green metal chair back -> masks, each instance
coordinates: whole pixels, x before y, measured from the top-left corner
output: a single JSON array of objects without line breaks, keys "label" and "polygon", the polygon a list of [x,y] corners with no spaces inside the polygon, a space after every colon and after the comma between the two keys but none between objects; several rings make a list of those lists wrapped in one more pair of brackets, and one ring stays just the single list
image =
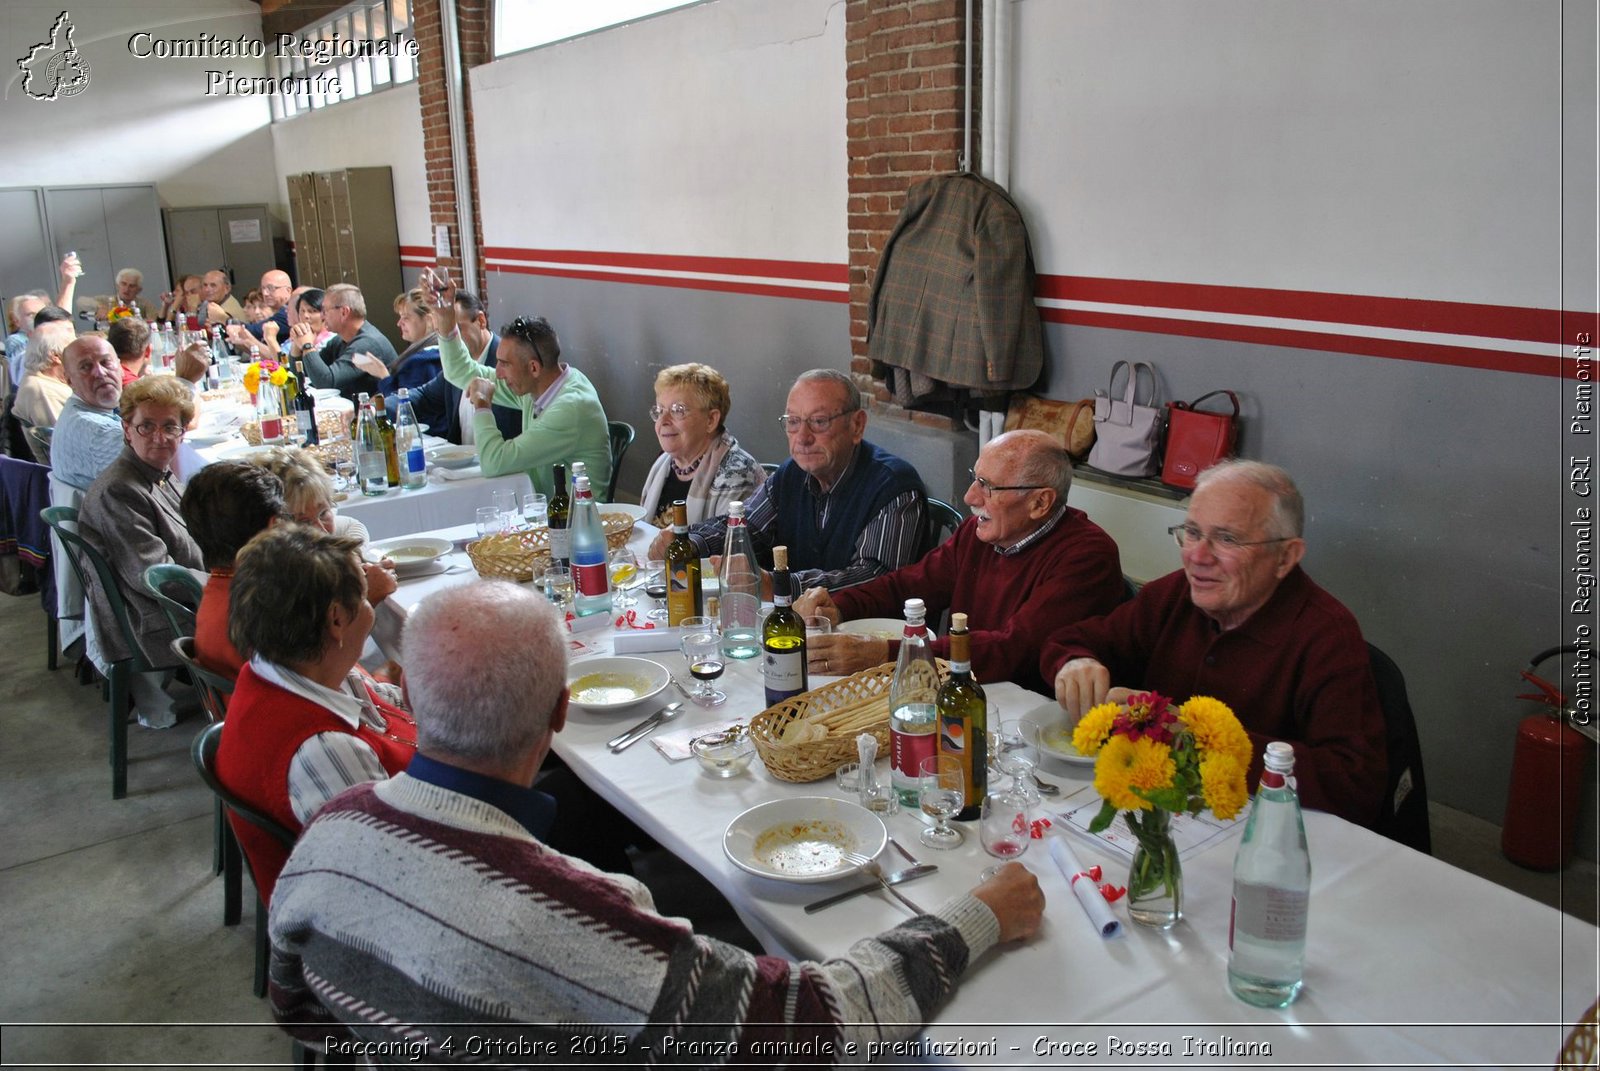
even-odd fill
[{"label": "green metal chair back", "polygon": [[234,679],[208,669],[198,662],[194,646],[194,636],[177,637],[172,641],[171,649],[190,674],[200,695],[207,715],[214,722],[224,720],[228,702],[235,685]]},{"label": "green metal chair back", "polygon": [[605,501],[613,502],[624,456],[636,437],[635,429],[627,422],[611,420],[608,425],[612,463]]},{"label": "green metal chair back", "polygon": [[196,613],[203,594],[203,585],[195,574],[185,567],[171,563],[148,566],[143,577],[145,585],[154,597],[171,625],[175,636],[182,637],[193,636],[196,626]]},{"label": "green metal chair back", "polygon": [[950,537],[962,523],[962,514],[952,506],[942,501],[929,497],[926,501],[926,520],[921,555],[925,555]]}]

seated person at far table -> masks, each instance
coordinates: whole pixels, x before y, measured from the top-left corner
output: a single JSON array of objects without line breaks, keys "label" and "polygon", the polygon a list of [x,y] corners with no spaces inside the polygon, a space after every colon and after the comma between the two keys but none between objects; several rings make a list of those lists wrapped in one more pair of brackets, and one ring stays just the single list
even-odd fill
[{"label": "seated person at far table", "polygon": [[227,273],[218,268],[205,273],[201,282],[202,316],[211,325],[224,325],[230,320],[242,319],[244,314],[242,305],[232,293],[232,284]]},{"label": "seated person at far table", "polygon": [[[474,407],[462,390],[450,382],[441,369],[431,380],[409,393],[414,412],[419,422],[429,425],[431,434],[439,436],[456,445],[475,445],[476,441],[473,423]],[[457,288],[454,298],[456,325],[469,357],[479,364],[491,368],[497,365],[500,338],[488,329],[485,309],[481,301],[472,293]],[[496,426],[504,439],[514,439],[521,434],[523,426],[520,408],[494,404],[491,408]],[[385,401],[392,413],[395,399]]]},{"label": "seated person at far table", "polygon": [[[404,769],[415,750],[415,723],[398,707],[375,701],[353,672],[374,619],[357,542],[297,522],[273,525],[250,540],[237,555],[229,597],[229,640],[250,659],[239,671],[216,758],[216,775],[236,796],[290,830],[297,830],[329,799],[355,784],[386,778]],[[233,820],[233,829],[249,861],[262,903],[271,903],[274,884],[288,852],[274,836],[246,821]]]},{"label": "seated person at far table", "polygon": [[252,347],[259,347],[265,357],[276,353],[279,341],[288,337],[288,302],[293,289],[288,273],[273,268],[261,276],[259,291],[254,292],[261,307],[253,311],[247,305],[244,323],[230,325],[227,331],[228,340],[238,354],[247,357]]},{"label": "seated person at far table", "polygon": [[357,353],[351,358],[358,368],[376,377],[378,381],[373,392],[385,395],[388,411],[391,415],[396,412],[398,390],[405,387],[414,392],[441,373],[438,339],[427,292],[418,287],[396,297],[394,304],[398,328],[407,348],[399,354],[392,366],[384,364],[380,358],[370,353]]},{"label": "seated person at far table", "polygon": [[1367,647],[1353,614],[1302,571],[1304,507],[1301,494],[1285,470],[1262,462],[1234,460],[1220,463],[1200,474],[1184,523],[1171,529],[1182,551],[1182,569],[1146,584],[1134,599],[1101,618],[1075,624],[1056,633],[1044,647],[1040,671],[1055,682],[1056,697],[1074,722],[1098,702],[1125,700],[1130,691],[1153,690],[1177,702],[1205,694],[1230,705],[1249,734],[1255,751],[1248,779],[1254,790],[1266,744],[1277,739],[1293,745],[1299,794],[1304,804],[1370,827],[1378,818],[1386,781],[1386,733]]},{"label": "seated person at far table", "polygon": [[62,361],[62,354],[76,338],[76,332],[70,320],[39,320],[50,312],[48,308],[37,314],[35,329],[27,344],[24,357],[24,377],[16,390],[12,411],[17,417],[39,428],[53,428],[72,393]]},{"label": "seated person at far table", "polygon": [[361,392],[373,393],[379,379],[357,366],[353,360],[357,354],[370,353],[379,359],[385,367],[392,369],[398,359],[393,346],[366,318],[366,303],[360,290],[351,284],[337,284],[324,290],[321,312],[324,324],[335,336],[320,349],[306,351],[302,356],[306,377],[313,387],[338,389],[343,397],[353,402]]},{"label": "seated person at far table", "polygon": [[[561,622],[549,602],[515,585],[493,581],[432,594],[413,613],[406,641],[418,654],[407,684],[418,721],[418,754],[405,774],[342,794],[309,823],[279,877],[269,919],[272,1015],[294,1036],[318,1046],[331,1039],[426,1044],[430,1052],[459,1051],[471,1038],[558,1044],[550,1062],[566,1062],[575,1038],[626,1036],[627,1053],[608,1049],[601,1062],[673,1060],[670,1041],[732,1041],[744,1055],[755,1041],[865,1045],[915,1035],[974,961],[996,943],[1028,938],[1040,923],[1044,901],[1034,876],[1015,862],[967,894],[855,945],[847,955],[822,963],[760,957],[694,932],[687,920],[657,915],[650,892],[633,878],[596,870],[549,844],[553,802],[536,789],[535,774],[567,717],[566,646]],[[480,634],[518,638],[518,659],[480,641]]]},{"label": "seated person at far table", "polygon": [[[1072,480],[1071,458],[1058,440],[1040,431],[1020,430],[998,436],[982,447],[964,500],[973,513],[949,539],[918,562],[832,595],[820,588],[807,591],[794,605],[801,615],[821,614],[834,621],[901,616],[906,598],[923,598],[933,623],[948,609],[968,614],[973,675],[981,682],[1010,680],[1037,692],[1047,688],[1037,671],[1038,652],[1049,635],[1062,624],[1104,614],[1122,602],[1124,589],[1117,544],[1082,512],[1065,504]],[[813,672],[840,676],[894,660],[900,641],[843,634],[816,636],[808,641],[808,665]],[[931,645],[937,655],[947,658],[948,638],[939,638]]]},{"label": "seated person at far table", "polygon": [[[909,463],[863,440],[868,419],[858,387],[847,373],[819,367],[799,375],[788,395],[785,414],[779,418],[786,430],[791,456],[745,503],[745,516],[757,554],[768,565],[772,546],[787,545],[792,583],[800,589],[816,586],[837,590],[859,584],[910,563],[920,547],[927,499],[921,478]],[[705,556],[722,554],[728,521],[724,516],[690,527],[689,536]],[[653,540],[648,556],[660,559],[673,536],[669,529]],[[770,573],[764,580],[763,591],[770,592]]]},{"label": "seated person at far table", "polygon": [[[483,474],[490,477],[525,471],[537,492],[554,495],[552,465],[575,460],[585,462],[593,485],[603,488],[611,471],[611,454],[607,418],[594,386],[582,372],[559,361],[561,350],[555,331],[546,319],[518,317],[501,330],[497,364],[493,368],[473,360],[456,325],[455,287],[447,277],[428,277],[423,284],[436,286],[435,320],[440,336],[440,353],[446,378],[469,398],[474,408],[472,427]],[[491,403],[520,408],[523,432],[513,438],[504,438],[491,411]]]}]

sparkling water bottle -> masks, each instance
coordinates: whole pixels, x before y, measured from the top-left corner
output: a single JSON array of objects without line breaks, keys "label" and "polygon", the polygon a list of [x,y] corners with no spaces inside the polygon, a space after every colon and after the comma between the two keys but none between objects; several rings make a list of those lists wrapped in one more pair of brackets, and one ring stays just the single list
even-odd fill
[{"label": "sparkling water bottle", "polygon": [[1247,1003],[1264,1007],[1283,1007],[1294,1001],[1302,989],[1311,868],[1301,809],[1291,776],[1295,757],[1289,743],[1273,742],[1266,749],[1263,774],[1235,860],[1232,910],[1230,919],[1228,979],[1232,991]]},{"label": "sparkling water bottle", "polygon": [[762,652],[761,570],[756,558],[750,531],[745,523],[743,501],[732,501],[729,506],[725,544],[719,579],[719,612],[724,658],[747,659],[755,657]]},{"label": "sparkling water bottle", "polygon": [[395,418],[395,446],[402,486],[407,489],[422,488],[426,483],[426,462],[422,434],[409,399],[409,388],[401,387],[398,393],[397,411]]},{"label": "sparkling water bottle", "polygon": [[586,475],[578,475],[574,483],[575,497],[571,511],[570,529],[572,573],[575,591],[574,611],[579,616],[611,612],[611,597],[607,567],[608,547],[603,525]]},{"label": "sparkling water bottle", "polygon": [[369,496],[384,495],[388,489],[388,466],[383,439],[374,414],[369,395],[363,391],[358,398],[358,419],[355,438],[356,462],[362,493]]},{"label": "sparkling water bottle", "polygon": [[926,609],[923,599],[913,598],[904,602],[905,623],[890,693],[891,779],[903,806],[915,811],[919,807],[920,767],[922,760],[935,755],[937,744],[937,698],[940,682],[925,623]]}]

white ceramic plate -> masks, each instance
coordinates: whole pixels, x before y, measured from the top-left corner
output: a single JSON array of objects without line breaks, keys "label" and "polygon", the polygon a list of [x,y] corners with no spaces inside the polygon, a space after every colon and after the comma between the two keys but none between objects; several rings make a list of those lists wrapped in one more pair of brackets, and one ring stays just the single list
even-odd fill
[{"label": "white ceramic plate", "polygon": [[573,706],[589,712],[608,713],[627,709],[660,693],[669,683],[669,671],[661,665],[645,658],[616,656],[587,659],[569,667],[568,686],[571,691],[570,701]]},{"label": "white ceramic plate", "polygon": [[609,513],[625,514],[635,521],[644,520],[644,512],[643,507],[637,504],[625,503],[608,503],[599,505],[599,512],[603,515]]},{"label": "white ceramic plate", "polygon": [[1041,727],[1038,748],[1044,754],[1074,765],[1092,766],[1096,761],[1095,756],[1085,756],[1072,746],[1072,731],[1066,727],[1064,712],[1056,702],[1051,701],[1039,705],[1019,716],[1037,721]]},{"label": "white ceramic plate", "polygon": [[898,640],[904,635],[904,620],[889,618],[864,618],[841,623],[837,628],[836,632],[879,639]]},{"label": "white ceramic plate", "polygon": [[340,391],[336,388],[313,388],[312,393],[317,402],[319,403],[342,397]]},{"label": "white ceramic plate", "polygon": [[406,577],[422,572],[437,564],[437,559],[453,550],[453,545],[450,541],[434,537],[410,536],[399,537],[369,545],[369,551],[379,558],[389,558],[394,561],[397,576]]},{"label": "white ceramic plate", "polygon": [[857,868],[842,861],[841,852],[852,851],[873,859],[887,844],[887,832],[881,819],[857,804],[831,797],[797,797],[770,801],[745,810],[729,824],[723,838],[724,853],[739,868],[755,875],[791,882],[810,883],[831,880],[854,872]]},{"label": "white ceramic plate", "polygon": [[476,447],[451,445],[427,451],[426,457],[430,463],[448,469],[458,469],[467,467],[477,462]]}]

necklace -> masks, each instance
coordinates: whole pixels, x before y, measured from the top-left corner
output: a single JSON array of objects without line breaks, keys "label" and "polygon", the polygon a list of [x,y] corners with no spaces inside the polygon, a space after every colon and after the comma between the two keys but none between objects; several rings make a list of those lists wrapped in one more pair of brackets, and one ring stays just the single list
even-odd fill
[{"label": "necklace", "polygon": [[693,475],[699,468],[706,455],[703,452],[693,463],[685,468],[680,468],[676,462],[669,459],[672,469],[675,475],[680,478],[687,478]]}]

